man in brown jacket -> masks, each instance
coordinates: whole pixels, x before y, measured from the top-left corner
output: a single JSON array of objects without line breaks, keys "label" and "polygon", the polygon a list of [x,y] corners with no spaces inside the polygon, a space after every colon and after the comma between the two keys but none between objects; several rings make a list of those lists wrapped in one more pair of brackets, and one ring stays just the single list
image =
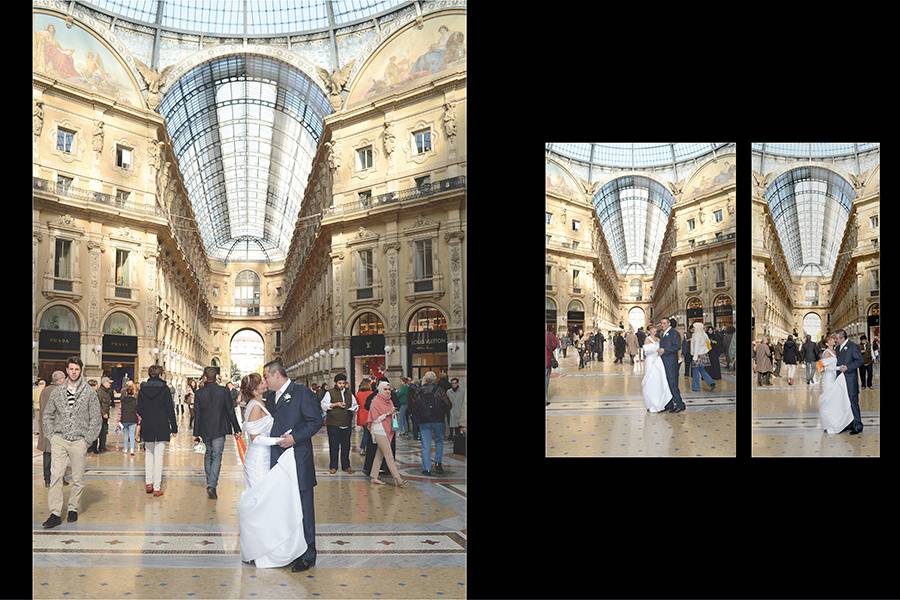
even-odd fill
[{"label": "man in brown jacket", "polygon": [[102,422],[100,434],[98,438],[88,451],[97,454],[101,453],[106,451],[106,445],[108,429],[108,420],[110,415],[111,401],[111,379],[105,376],[101,378],[100,385],[95,388],[100,406]]},{"label": "man in brown jacket", "polygon": [[[42,426],[38,440],[37,449],[43,452],[43,474],[46,488],[50,488],[51,458],[51,449],[49,441],[45,435]],[[52,373],[51,380],[51,384],[44,387],[40,395],[38,418],[38,423],[42,423],[42,417],[48,400],[54,388],[62,384],[65,379],[65,373],[57,370]],[[65,480],[63,485],[69,485]]]}]

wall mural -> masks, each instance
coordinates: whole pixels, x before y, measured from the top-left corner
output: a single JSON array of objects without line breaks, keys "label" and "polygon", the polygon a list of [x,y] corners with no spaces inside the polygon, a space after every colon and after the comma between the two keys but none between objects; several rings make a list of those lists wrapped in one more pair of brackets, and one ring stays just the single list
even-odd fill
[{"label": "wall mural", "polygon": [[686,190],[684,191],[683,196],[688,197],[727,185],[734,185],[736,182],[736,165],[733,158],[720,161],[716,160],[706,164],[692,179]]},{"label": "wall mural", "polygon": [[347,105],[362,102],[387,93],[409,88],[426,78],[460,67],[464,68],[466,59],[466,20],[463,14],[425,20],[422,30],[412,27],[403,32],[382,49],[358,77],[348,98]]},{"label": "wall mural", "polygon": [[143,104],[139,92],[125,68],[107,47],[89,32],[75,24],[69,30],[64,19],[36,12],[33,16],[33,71],[89,90],[95,93],[110,97],[121,103],[139,107]]},{"label": "wall mural", "polygon": [[554,162],[546,161],[546,191],[570,197],[577,197],[584,192],[580,191],[576,183],[569,174],[568,174]]}]

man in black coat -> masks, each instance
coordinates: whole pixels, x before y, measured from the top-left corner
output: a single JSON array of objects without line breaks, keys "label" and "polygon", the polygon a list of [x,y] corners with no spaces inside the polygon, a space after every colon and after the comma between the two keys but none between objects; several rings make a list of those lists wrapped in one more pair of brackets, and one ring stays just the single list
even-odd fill
[{"label": "man in black coat", "polygon": [[625,343],[624,339],[619,332],[616,332],[613,342],[614,348],[615,359],[614,363],[621,363],[624,357],[625,349]]},{"label": "man in black coat", "polygon": [[820,352],[817,344],[811,340],[810,335],[806,335],[806,339],[801,348],[801,356],[806,365],[807,379],[807,384],[811,384],[813,381],[813,377],[816,371],[816,362],[820,356]]},{"label": "man in black coat", "polygon": [[839,371],[844,373],[845,381],[847,388],[854,420],[843,431],[850,431],[851,435],[861,433],[863,429],[859,404],[858,368],[863,364],[864,360],[858,346],[848,340],[846,331],[838,328],[835,332],[838,339],[838,345],[835,350],[837,354],[837,367]]},{"label": "man in black coat", "polygon": [[606,340],[602,333],[602,331],[598,331],[596,335],[595,342],[596,351],[600,362],[604,362],[603,361],[604,344]]},{"label": "man in black coat", "polygon": [[205,384],[195,392],[194,406],[195,412],[193,431],[195,441],[202,440],[206,446],[204,464],[207,480],[207,494],[210,499],[217,499],[216,489],[224,450],[225,435],[233,433],[238,434],[241,429],[236,417],[230,393],[228,389],[216,383],[216,367],[205,367],[204,372]]},{"label": "man in black coat", "polygon": [[639,359],[644,360],[645,358],[643,350],[644,341],[646,337],[646,333],[644,332],[643,327],[639,327],[636,333],[638,343],[639,353]]},{"label": "man in black coat", "polygon": [[660,323],[661,327],[659,354],[663,364],[672,397],[665,409],[670,412],[679,412],[684,411],[686,407],[680,393],[678,381],[678,355],[682,341],[673,324],[674,320],[663,318]]},{"label": "man in black coat", "polygon": [[290,380],[281,360],[277,359],[264,365],[264,375],[269,391],[265,395],[267,409],[274,418],[270,437],[285,437],[280,444],[271,447],[271,467],[275,466],[286,449],[293,446],[303,517],[304,536],[307,543],[307,551],[292,563],[292,572],[304,571],[315,565],[317,553],[315,539],[314,490],[316,482],[312,438],[324,425],[321,406],[311,390]]}]

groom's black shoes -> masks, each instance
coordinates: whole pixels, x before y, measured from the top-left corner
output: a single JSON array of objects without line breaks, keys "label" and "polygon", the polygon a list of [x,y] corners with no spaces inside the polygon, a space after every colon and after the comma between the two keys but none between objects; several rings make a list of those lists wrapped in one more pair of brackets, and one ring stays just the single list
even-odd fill
[{"label": "groom's black shoes", "polygon": [[684,411],[686,409],[686,405],[684,404],[683,404],[678,407],[672,410],[671,412],[676,413]]},{"label": "groom's black shoes", "polygon": [[855,427],[851,429],[850,434],[853,435],[862,433],[864,427],[860,426],[859,427]]},{"label": "groom's black shoes", "polygon": [[291,570],[292,573],[301,572],[307,570],[315,565],[315,559],[309,560],[300,556],[292,565]]}]

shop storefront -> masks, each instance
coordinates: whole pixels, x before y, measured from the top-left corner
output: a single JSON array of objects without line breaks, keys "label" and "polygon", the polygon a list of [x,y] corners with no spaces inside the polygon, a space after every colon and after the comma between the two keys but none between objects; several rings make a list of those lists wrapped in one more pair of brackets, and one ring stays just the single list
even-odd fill
[{"label": "shop storefront", "polygon": [[567,311],[567,320],[568,332],[570,333],[577,329],[582,332],[584,331],[584,306],[579,300],[572,300],[569,304]]},{"label": "shop storefront", "polygon": [[384,324],[377,314],[369,312],[362,314],[354,325],[350,346],[352,368],[350,375],[350,382],[351,390],[356,391],[359,383],[365,378],[374,379],[381,377],[385,371],[385,347]]},{"label": "shop storefront", "polygon": [[65,372],[67,358],[71,356],[81,356],[81,341],[78,320],[74,312],[64,306],[58,305],[48,309],[41,317],[38,345],[38,377],[42,378],[49,383],[53,372],[57,370]]},{"label": "shop storefront", "polygon": [[447,342],[447,320],[441,311],[433,307],[426,307],[417,311],[410,320],[407,335],[407,375],[419,381],[426,372],[433,371],[439,378],[442,373],[449,373]]},{"label": "shop storefront", "polygon": [[139,373],[137,357],[138,351],[138,340],[136,336],[136,325],[129,315],[121,312],[116,312],[109,315],[104,324],[104,334],[102,342],[102,349],[101,364],[103,375],[109,377],[112,381],[112,389],[117,392],[121,392],[124,380],[135,381]]},{"label": "shop storefront", "polygon": [[713,316],[713,324],[715,328],[730,327],[734,325],[734,310],[730,296],[722,295],[714,299]]},{"label": "shop storefront", "polygon": [[698,298],[692,298],[688,300],[686,307],[686,315],[687,327],[690,328],[693,323],[696,322],[704,323],[703,305],[701,300]]}]

